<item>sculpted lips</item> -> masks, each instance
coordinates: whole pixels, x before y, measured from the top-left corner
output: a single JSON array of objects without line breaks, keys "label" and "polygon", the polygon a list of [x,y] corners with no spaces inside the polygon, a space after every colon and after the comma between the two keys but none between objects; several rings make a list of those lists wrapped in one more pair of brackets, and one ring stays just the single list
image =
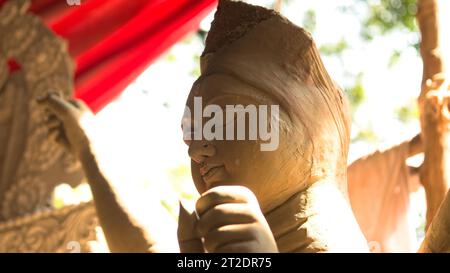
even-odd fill
[{"label": "sculpted lips", "polygon": [[204,181],[209,184],[212,183],[217,182],[224,179],[226,175],[225,169],[223,165],[215,164],[204,164],[200,169],[200,173]]}]

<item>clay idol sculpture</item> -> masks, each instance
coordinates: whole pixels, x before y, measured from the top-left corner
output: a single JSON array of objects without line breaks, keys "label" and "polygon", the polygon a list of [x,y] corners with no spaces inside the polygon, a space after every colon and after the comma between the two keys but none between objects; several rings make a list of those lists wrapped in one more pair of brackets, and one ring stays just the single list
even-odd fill
[{"label": "clay idol sculpture", "polygon": [[[201,96],[204,107],[209,104],[228,105],[280,105],[278,122],[279,132],[279,146],[273,151],[261,151],[260,141],[250,140],[237,141],[221,140],[188,140],[190,156],[192,160],[192,174],[196,187],[203,196],[197,203],[197,213],[204,211],[204,206],[210,210],[204,214],[209,217],[208,213],[225,219],[214,224],[226,222],[228,217],[220,214],[237,215],[228,224],[230,229],[235,228],[237,234],[242,231],[233,226],[242,212],[234,203],[246,201],[234,196],[232,187],[227,192],[228,185],[243,186],[251,190],[257,198],[261,210],[272,232],[280,252],[367,251],[367,245],[353,215],[347,200],[347,156],[350,127],[346,102],[341,90],[334,84],[323,65],[316,47],[310,34],[273,11],[239,2],[221,1],[206,42],[205,50],[201,58],[201,75],[194,85],[187,101],[188,108],[195,109],[194,99]],[[202,201],[212,194],[211,200],[205,206]],[[223,234],[234,234],[224,226]],[[208,231],[203,231],[204,238],[208,238]],[[200,224],[204,219],[200,213]]]}]

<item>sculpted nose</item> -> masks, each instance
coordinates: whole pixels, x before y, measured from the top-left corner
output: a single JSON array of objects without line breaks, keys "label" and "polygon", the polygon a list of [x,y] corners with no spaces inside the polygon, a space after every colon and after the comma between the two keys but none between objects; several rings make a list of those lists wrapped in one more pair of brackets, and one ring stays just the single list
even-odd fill
[{"label": "sculpted nose", "polygon": [[215,147],[210,143],[203,141],[197,141],[193,140],[189,146],[188,153],[192,160],[196,162],[197,163],[201,163],[208,157],[210,157],[214,155],[216,151],[215,152]]}]

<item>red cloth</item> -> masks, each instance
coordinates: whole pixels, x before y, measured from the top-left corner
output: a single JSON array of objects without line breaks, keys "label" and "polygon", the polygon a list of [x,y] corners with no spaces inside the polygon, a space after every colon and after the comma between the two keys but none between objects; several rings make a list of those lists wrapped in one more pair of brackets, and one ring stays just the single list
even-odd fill
[{"label": "red cloth", "polygon": [[[69,6],[67,2],[77,2],[68,0],[33,0],[30,10],[42,17],[46,24],[58,34],[69,41],[69,52],[76,62],[75,85],[75,96],[85,101],[94,112],[98,111],[119,94],[153,61],[166,50],[188,33],[197,29],[201,20],[217,5],[217,0],[81,0],[81,5]],[[0,4],[5,1],[0,0]]]}]

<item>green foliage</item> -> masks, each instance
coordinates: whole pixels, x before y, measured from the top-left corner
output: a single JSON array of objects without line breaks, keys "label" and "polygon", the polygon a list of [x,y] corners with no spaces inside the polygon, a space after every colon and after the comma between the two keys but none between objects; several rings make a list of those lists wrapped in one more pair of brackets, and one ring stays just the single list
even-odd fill
[{"label": "green foliage", "polygon": [[[361,26],[360,37],[365,41],[371,41],[376,37],[386,35],[394,31],[400,31],[404,34],[413,33],[418,33],[418,30],[415,17],[417,10],[417,0],[354,0],[354,5],[342,6],[338,9],[343,13],[359,17],[361,22]],[[409,39],[405,39],[405,42],[396,46],[392,53],[388,63],[388,68],[391,68],[396,65],[401,58],[402,54],[406,48],[413,47],[418,53],[419,49],[419,40],[411,42]],[[365,13],[361,11],[365,9]]]},{"label": "green foliage", "polygon": [[394,50],[391,55],[388,63],[388,67],[391,68],[397,64],[400,59],[402,52],[399,50]]},{"label": "green foliage", "polygon": [[363,78],[363,74],[359,73],[355,78],[355,82],[352,86],[345,88],[346,93],[349,101],[352,114],[353,116],[353,114],[356,110],[365,100],[365,90],[362,82]]},{"label": "green foliage", "polygon": [[361,36],[366,40],[372,40],[375,36],[384,35],[394,30],[405,30],[413,32],[417,30],[417,27],[415,21],[415,16],[417,9],[416,0],[380,0],[374,1],[356,0],[366,5],[368,12],[367,18],[363,19]]},{"label": "green foliage", "polygon": [[407,123],[416,120],[418,120],[419,116],[419,110],[417,104],[413,99],[406,104],[395,109],[395,115],[398,120],[404,123]]},{"label": "green foliage", "polygon": [[194,54],[193,58],[194,60],[194,64],[196,64],[194,68],[190,71],[190,75],[196,78],[197,78],[201,75],[200,66],[199,67],[200,61],[200,55],[198,54]]},{"label": "green foliage", "polygon": [[319,50],[321,54],[327,56],[338,55],[342,54],[345,50],[349,48],[349,44],[347,42],[344,38],[340,38],[342,39],[338,42],[333,44],[325,44],[321,46],[320,46]]},{"label": "green foliage", "polygon": [[375,143],[379,141],[379,139],[377,135],[370,126],[367,128],[363,128],[359,129],[357,135],[353,138],[351,140],[352,143],[360,141]]},{"label": "green foliage", "polygon": [[182,165],[180,165],[170,170],[169,169],[168,173],[170,180],[175,191],[176,192],[184,199],[190,200],[194,199],[195,196],[190,192],[186,191],[185,186],[185,182],[190,180],[191,176],[191,173],[190,166]]},{"label": "green foliage", "polygon": [[170,214],[172,217],[176,217],[175,207],[170,204],[170,203],[165,200],[161,200],[160,203]]},{"label": "green foliage", "polygon": [[316,27],[316,15],[315,11],[310,9],[311,10],[306,11],[303,18],[302,24],[303,28],[310,32],[311,33],[313,33]]},{"label": "green foliage", "polygon": [[176,61],[177,57],[176,59],[175,53],[174,55],[172,52],[169,52],[165,57],[168,62],[172,62]]},{"label": "green foliage", "polygon": [[424,213],[419,213],[419,216],[422,220],[418,226],[417,225],[415,232],[416,230],[417,237],[421,239],[422,241],[425,236],[426,226],[426,215],[422,214]]}]

